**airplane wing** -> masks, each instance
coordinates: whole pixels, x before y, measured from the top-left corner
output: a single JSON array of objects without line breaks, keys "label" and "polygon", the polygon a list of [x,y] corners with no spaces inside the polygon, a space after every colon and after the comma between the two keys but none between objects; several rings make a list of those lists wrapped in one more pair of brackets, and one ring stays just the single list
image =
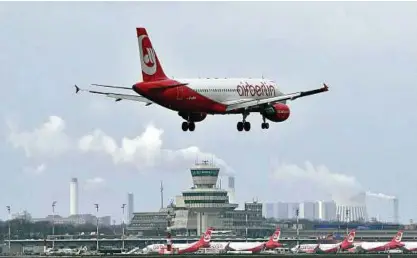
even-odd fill
[{"label": "airplane wing", "polygon": [[323,87],[318,89],[293,93],[286,94],[279,96],[264,99],[256,100],[250,100],[231,104],[227,106],[226,111],[228,111],[245,108],[255,107],[260,105],[271,104],[282,101],[289,100],[294,100],[301,97],[304,97],[328,91],[328,86],[324,83],[323,82]]},{"label": "airplane wing", "polygon": [[[113,98],[116,100],[114,101],[129,100],[136,101],[146,103],[146,106],[153,104],[154,103],[150,100],[142,96],[138,95],[123,94],[107,92],[94,91],[90,90],[82,89],[80,88],[76,85],[74,85],[77,93],[81,91],[85,91],[94,94],[99,94],[104,95],[108,97]],[[118,88],[123,89],[123,87],[116,87],[110,86],[113,88]]]}]

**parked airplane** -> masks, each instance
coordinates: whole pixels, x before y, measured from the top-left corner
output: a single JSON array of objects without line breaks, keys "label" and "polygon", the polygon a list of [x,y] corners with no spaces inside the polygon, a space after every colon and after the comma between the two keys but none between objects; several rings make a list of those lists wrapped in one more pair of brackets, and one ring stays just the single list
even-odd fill
[{"label": "parked airplane", "polygon": [[296,253],[333,253],[337,252],[341,250],[346,250],[352,247],[356,233],[355,230],[351,230],[348,234],[343,241],[335,244],[303,244],[296,246],[290,250],[293,252]]},{"label": "parked airplane", "polygon": [[133,90],[136,94],[124,94],[81,89],[75,84],[76,92],[83,91],[96,94],[101,94],[116,100],[130,100],[144,103],[148,106],[154,103],[177,112],[185,120],[182,124],[182,131],[195,131],[195,122],[202,122],[208,114],[212,115],[223,114],[242,114],[243,118],[237,125],[237,131],[247,131],[251,130],[251,124],[246,119],[250,113],[261,113],[263,120],[261,129],[268,129],[270,124],[265,121],[282,122],[288,119],[290,115],[290,109],[286,103],[287,101],[328,91],[328,86],[324,83],[322,88],[285,94],[280,90],[274,80],[245,78],[229,78],[221,79],[217,78],[197,79],[175,79],[167,77],[152,45],[145,28],[136,28],[139,46],[139,52],[143,81],[136,83],[130,87],[95,84],[91,86]]},{"label": "parked airplane", "polygon": [[377,252],[388,251],[394,249],[402,248],[404,245],[401,241],[403,235],[403,231],[401,229],[392,239],[390,242],[362,242],[355,246],[353,251],[361,253],[368,252]]},{"label": "parked airplane", "polygon": [[283,246],[279,241],[280,236],[281,232],[280,228],[277,228],[273,235],[271,235],[268,241],[264,242],[211,242],[209,247],[219,251],[236,252],[241,252],[258,253],[264,250],[269,250],[277,248]]},{"label": "parked airplane", "polygon": [[349,232],[349,233],[342,242],[334,244],[319,244],[317,248],[317,253],[336,253],[340,251],[344,251],[349,249],[349,248],[353,247],[353,244],[356,233],[355,230],[353,230]]},{"label": "parked airplane", "polygon": [[[172,249],[177,249],[179,254],[186,253],[192,253],[197,251],[202,247],[209,247],[209,246],[211,239],[211,233],[213,229],[214,228],[208,228],[207,230],[201,237],[198,241],[192,243],[186,244],[172,244]],[[165,244],[153,244],[145,247],[142,251],[142,253],[149,254],[153,253],[157,253],[159,254],[167,249],[167,245]]]}]

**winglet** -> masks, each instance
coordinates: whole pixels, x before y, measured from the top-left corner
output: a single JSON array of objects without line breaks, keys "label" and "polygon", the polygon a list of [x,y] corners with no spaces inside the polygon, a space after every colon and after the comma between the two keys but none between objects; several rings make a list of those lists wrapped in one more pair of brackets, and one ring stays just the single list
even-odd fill
[{"label": "winglet", "polygon": [[323,83],[323,90],[328,91],[328,85],[325,83]]},{"label": "winglet", "polygon": [[74,85],[76,90],[76,95],[80,90],[80,89],[76,84]]}]

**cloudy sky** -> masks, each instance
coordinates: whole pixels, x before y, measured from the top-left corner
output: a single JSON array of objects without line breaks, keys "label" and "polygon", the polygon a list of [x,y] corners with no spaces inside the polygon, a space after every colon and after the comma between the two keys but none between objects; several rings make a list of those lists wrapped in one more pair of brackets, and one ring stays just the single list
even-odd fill
[{"label": "cloudy sky", "polygon": [[[155,210],[159,209],[159,182],[164,179],[165,201],[192,185],[188,169],[197,158],[210,157],[222,166],[223,175],[234,173],[236,177],[236,195],[239,203],[256,197],[261,201],[298,201],[347,196],[356,191],[371,191],[399,197],[401,220],[417,219],[417,161],[415,152],[417,145],[416,129],[417,125],[417,34],[416,3],[371,2],[343,3],[289,3],[115,3],[0,3],[0,30],[2,103],[0,110],[2,120],[0,149],[2,164],[2,186],[0,190],[0,218],[7,219],[6,205],[12,205],[12,213],[26,209],[36,218],[51,213],[51,201],[58,200],[56,211],[64,216],[69,214],[69,182],[72,176],[80,180],[80,213],[94,213],[94,203],[100,203],[100,215],[113,215],[118,221],[128,192],[135,193],[135,211]],[[75,95],[73,85],[96,83],[130,86],[141,79],[135,26],[146,27],[166,73],[176,78],[209,77],[265,77],[276,80],[285,92],[317,88],[325,81],[330,87],[330,92],[290,102],[292,116],[282,124],[270,123],[270,130],[260,130],[261,116],[251,113],[252,130],[247,133],[236,132],[236,122],[242,119],[237,115],[210,117],[197,125],[195,133],[181,131],[181,118],[175,113],[154,105],[147,107],[138,103],[123,101],[117,103],[104,97],[89,95]],[[393,216],[390,210],[381,209],[388,219]]]}]

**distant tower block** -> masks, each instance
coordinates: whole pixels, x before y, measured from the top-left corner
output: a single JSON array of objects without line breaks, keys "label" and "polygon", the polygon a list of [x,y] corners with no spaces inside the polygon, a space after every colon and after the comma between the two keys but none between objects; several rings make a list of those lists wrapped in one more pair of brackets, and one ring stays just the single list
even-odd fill
[{"label": "distant tower block", "polygon": [[78,215],[78,182],[77,178],[72,178],[70,184],[70,215]]}]

